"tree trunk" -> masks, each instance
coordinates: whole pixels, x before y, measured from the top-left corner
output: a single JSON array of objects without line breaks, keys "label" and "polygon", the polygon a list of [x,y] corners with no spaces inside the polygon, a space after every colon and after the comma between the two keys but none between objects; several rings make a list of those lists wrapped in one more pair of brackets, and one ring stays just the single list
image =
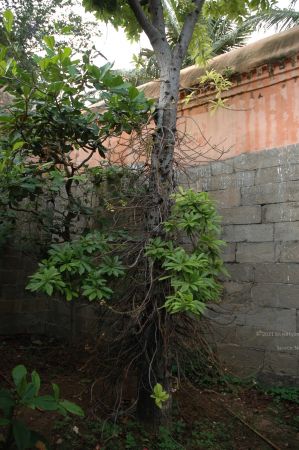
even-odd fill
[{"label": "tree trunk", "polygon": [[[145,349],[145,359],[139,369],[139,391],[137,407],[137,415],[140,420],[156,428],[160,425],[170,423],[172,401],[171,394],[171,368],[172,362],[168,343],[171,324],[171,319],[163,307],[166,294],[170,292],[168,281],[154,283],[151,294],[151,300],[147,307],[145,321],[151,317],[144,334],[142,344]],[[153,237],[159,236],[163,238],[164,234],[161,224],[168,218],[172,201],[170,197],[174,190],[174,181],[173,164],[176,135],[176,126],[177,108],[179,91],[180,61],[174,61],[173,56],[168,63],[161,62],[161,82],[160,97],[155,116],[156,128],[154,134],[149,185],[151,202],[146,219],[146,228],[149,235]],[[155,404],[154,399],[150,397],[156,383],[160,383],[169,395],[169,400],[163,403],[161,410]],[[161,274],[161,267],[156,262],[151,268],[153,279],[158,279]]]},{"label": "tree trunk", "polygon": [[161,81],[160,96],[155,117],[156,127],[154,135],[154,140],[151,158],[150,187],[150,193],[152,202],[147,225],[148,231],[152,234],[156,230],[159,235],[160,233],[159,225],[168,217],[170,204],[170,196],[174,189],[173,159],[176,135],[176,128],[177,108],[179,91],[180,61],[174,61],[172,57],[169,64],[162,63],[161,72]]}]

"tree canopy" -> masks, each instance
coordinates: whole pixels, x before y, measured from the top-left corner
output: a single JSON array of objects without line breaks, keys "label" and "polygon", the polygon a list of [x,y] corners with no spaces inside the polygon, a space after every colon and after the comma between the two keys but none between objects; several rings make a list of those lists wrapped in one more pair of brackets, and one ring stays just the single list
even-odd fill
[{"label": "tree canopy", "polygon": [[[84,47],[85,51],[93,48],[94,37],[100,35],[99,28],[95,20],[90,20],[83,17],[78,12],[76,8],[81,4],[79,0],[0,0],[0,14],[7,10],[11,10],[14,15],[14,26],[12,34],[10,38],[18,48],[18,53],[23,55],[23,59],[28,61],[32,55],[42,48],[43,37],[54,34],[59,37],[60,44],[71,45],[74,51],[79,51]],[[8,44],[5,33],[3,22],[0,22],[0,41],[4,44]]]}]

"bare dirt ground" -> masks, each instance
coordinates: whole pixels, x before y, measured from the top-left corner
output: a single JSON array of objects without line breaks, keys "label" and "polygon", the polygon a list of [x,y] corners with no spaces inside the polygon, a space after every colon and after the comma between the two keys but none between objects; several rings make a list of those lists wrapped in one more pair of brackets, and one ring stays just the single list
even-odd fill
[{"label": "bare dirt ground", "polygon": [[[38,371],[42,379],[43,393],[50,393],[52,381],[60,386],[61,396],[82,406],[87,416],[83,419],[75,417],[62,418],[56,414],[31,411],[22,414],[29,425],[46,436],[54,450],[119,450],[123,449],[140,450],[198,450],[202,449],[219,450],[244,450],[299,449],[299,407],[297,403],[276,399],[253,386],[234,385],[230,388],[218,386],[198,386],[183,384],[175,395],[175,416],[171,432],[162,429],[158,437],[145,432],[137,425],[132,416],[122,415],[117,424],[107,421],[104,413],[107,391],[95,383],[95,367],[85,365],[91,356],[91,347],[86,343],[72,347],[60,341],[38,336],[21,336],[14,337],[4,336],[0,337],[0,383],[2,387],[8,387],[12,368],[19,364],[24,364],[30,373],[34,369]],[[133,401],[128,393],[123,402],[129,404]]]}]

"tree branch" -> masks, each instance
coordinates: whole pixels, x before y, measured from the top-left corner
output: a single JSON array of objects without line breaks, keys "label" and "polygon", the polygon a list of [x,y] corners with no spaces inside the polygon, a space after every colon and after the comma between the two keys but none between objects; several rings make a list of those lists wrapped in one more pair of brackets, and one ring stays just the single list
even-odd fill
[{"label": "tree branch", "polygon": [[164,17],[162,4],[160,0],[149,0],[149,7],[152,18],[152,22],[155,28],[160,32],[162,36],[166,39],[166,34]]},{"label": "tree branch", "polygon": [[128,0],[128,4],[129,4],[138,22],[144,31],[147,35],[153,47],[153,48],[157,48],[158,44],[162,45],[163,43],[162,39],[163,37],[161,34],[160,30],[155,27],[149,20],[143,10],[141,4],[138,0]]},{"label": "tree branch", "polygon": [[186,54],[192,37],[194,30],[195,26],[197,22],[203,6],[206,0],[193,0],[194,6],[194,10],[188,14],[183,25],[178,42],[174,50],[177,57],[179,57],[182,61]]}]

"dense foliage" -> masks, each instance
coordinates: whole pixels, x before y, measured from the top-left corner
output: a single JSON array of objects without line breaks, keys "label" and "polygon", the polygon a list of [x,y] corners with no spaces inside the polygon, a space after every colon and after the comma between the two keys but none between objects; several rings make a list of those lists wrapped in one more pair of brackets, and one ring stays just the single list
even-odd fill
[{"label": "dense foliage", "polygon": [[[92,213],[91,204],[92,200],[87,181],[91,174],[87,169],[87,162],[93,158],[100,163],[105,157],[105,143],[107,138],[125,131],[129,133],[134,129],[138,129],[147,119],[152,105],[138,90],[110,71],[110,64],[98,68],[93,64],[88,53],[79,59],[73,56],[71,48],[57,45],[53,36],[45,36],[44,41],[44,55],[34,57],[37,69],[24,68],[12,41],[10,47],[2,46],[0,54],[0,78],[4,93],[8,96],[6,104],[2,105],[0,118],[1,172],[0,188],[1,192],[1,213],[7,219],[1,223],[3,232],[7,232],[7,220],[14,221],[14,212],[23,211],[31,225],[33,218],[40,233],[36,235],[37,241],[53,239],[59,242],[70,240],[74,225],[82,215],[86,220],[81,225],[84,229],[90,227],[89,218]],[[13,26],[13,15],[8,11],[4,13],[5,38],[10,42]],[[101,112],[91,111],[90,106],[101,99],[105,105],[105,111]],[[16,57],[12,57],[9,48],[14,50]],[[75,153],[80,149],[80,154]]]},{"label": "dense foliage", "polygon": [[[10,38],[14,41],[14,45],[18,48],[18,52],[22,59],[22,63],[27,65],[33,65],[32,56],[38,51],[42,49],[41,44],[44,36],[55,34],[62,45],[71,46],[74,51],[80,51],[83,45],[85,50],[101,50],[95,48],[96,37],[100,35],[100,31],[98,26],[95,21],[86,17],[82,17],[80,13],[80,0],[0,0],[0,14],[9,9],[15,16],[15,25]],[[0,43],[7,45],[4,23],[0,22]]]}]

